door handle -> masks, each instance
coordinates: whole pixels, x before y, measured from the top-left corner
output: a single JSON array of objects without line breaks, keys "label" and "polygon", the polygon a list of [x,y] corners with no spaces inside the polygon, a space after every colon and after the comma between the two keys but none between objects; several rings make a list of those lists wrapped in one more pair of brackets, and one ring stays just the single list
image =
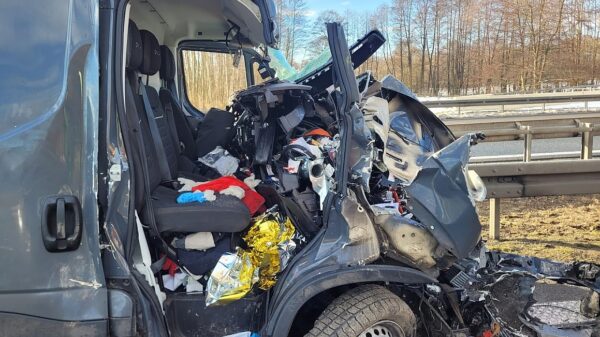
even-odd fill
[{"label": "door handle", "polygon": [[47,197],[44,202],[41,227],[42,233],[42,237],[46,251],[55,252],[70,251],[78,248],[80,244],[82,235],[82,211],[81,206],[77,197],[70,195],[56,195]]}]

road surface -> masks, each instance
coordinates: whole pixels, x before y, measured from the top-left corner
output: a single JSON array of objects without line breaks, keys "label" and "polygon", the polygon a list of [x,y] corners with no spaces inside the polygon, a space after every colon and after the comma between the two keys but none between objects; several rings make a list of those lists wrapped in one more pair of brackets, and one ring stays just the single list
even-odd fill
[{"label": "road surface", "polygon": [[[471,148],[471,157],[476,161],[486,161],[511,160],[522,160],[524,145],[524,140],[514,140],[516,141],[493,142],[483,142]],[[574,137],[572,138],[542,139],[534,139],[532,143],[532,159],[537,159],[567,156],[574,157],[578,157],[581,149],[581,137]],[[600,136],[595,136],[593,141],[594,157],[600,157]]]}]

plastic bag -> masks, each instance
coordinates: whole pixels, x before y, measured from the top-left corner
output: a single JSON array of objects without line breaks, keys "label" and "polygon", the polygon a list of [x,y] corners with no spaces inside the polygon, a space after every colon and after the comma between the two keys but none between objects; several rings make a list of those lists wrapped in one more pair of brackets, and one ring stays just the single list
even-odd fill
[{"label": "plastic bag", "polygon": [[231,175],[237,171],[239,164],[239,160],[231,155],[230,155],[228,151],[219,146],[218,146],[213,150],[197,160],[210,167],[215,169],[223,176],[227,176]]}]

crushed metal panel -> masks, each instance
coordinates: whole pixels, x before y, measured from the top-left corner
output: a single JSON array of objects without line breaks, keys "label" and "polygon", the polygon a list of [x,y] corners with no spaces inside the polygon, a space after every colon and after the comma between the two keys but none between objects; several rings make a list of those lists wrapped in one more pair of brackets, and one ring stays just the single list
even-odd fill
[{"label": "crushed metal panel", "polygon": [[489,320],[484,326],[499,324],[499,335],[505,337],[516,336],[547,337],[591,337],[600,335],[600,266],[589,263],[563,263],[537,258],[497,252],[486,252],[484,246],[480,246],[480,255],[473,254],[468,258],[458,261],[452,268],[442,273],[441,280],[455,280],[460,274],[462,282],[451,284],[461,290],[461,304],[463,313],[470,317],[473,313],[469,307],[475,303],[484,303],[484,313],[489,314]]},{"label": "crushed metal panel", "polygon": [[394,253],[408,258],[410,262],[420,267],[420,269],[426,269],[433,268],[437,263],[435,254],[438,244],[435,239],[420,223],[403,217],[399,215],[384,214],[375,217],[375,223],[381,227],[388,237],[390,244],[390,248]]},{"label": "crushed metal panel", "polygon": [[429,157],[423,162],[422,167],[412,184],[406,187],[406,191],[409,197],[408,204],[409,208],[434,236],[440,244],[458,258],[464,258],[474,249],[480,239],[481,227],[477,213],[469,194],[465,174],[465,169],[468,162],[471,137],[463,136],[448,146]]},{"label": "crushed metal panel", "polygon": [[428,108],[418,100],[412,92],[400,81],[391,75],[387,75],[381,80],[382,92],[384,96],[390,95],[391,97],[395,93],[400,95],[405,106],[405,111],[411,112],[413,118],[425,127],[427,132],[432,136],[435,142],[435,149],[438,150],[448,145],[456,139],[451,130]]}]

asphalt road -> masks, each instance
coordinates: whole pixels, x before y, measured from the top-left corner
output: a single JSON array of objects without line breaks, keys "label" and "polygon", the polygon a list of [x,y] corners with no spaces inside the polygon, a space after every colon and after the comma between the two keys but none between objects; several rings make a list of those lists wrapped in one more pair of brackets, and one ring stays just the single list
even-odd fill
[{"label": "asphalt road", "polygon": [[[481,160],[486,161],[510,160],[517,159],[523,155],[524,143],[521,139],[513,141],[481,143],[471,148],[471,157],[477,161]],[[547,157],[560,157],[565,156],[578,157],[581,149],[581,138],[575,137],[573,138],[534,139],[532,145],[532,155],[533,159],[541,159]],[[594,157],[600,156],[600,136],[594,136]]]}]

